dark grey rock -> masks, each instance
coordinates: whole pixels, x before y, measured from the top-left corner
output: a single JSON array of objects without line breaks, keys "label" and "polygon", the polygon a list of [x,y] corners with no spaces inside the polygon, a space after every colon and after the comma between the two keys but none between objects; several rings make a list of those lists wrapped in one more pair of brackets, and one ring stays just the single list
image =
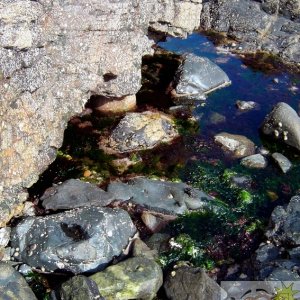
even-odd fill
[{"label": "dark grey rock", "polygon": [[272,244],[262,244],[256,251],[256,260],[260,263],[266,263],[271,262],[278,258],[279,258],[279,249],[275,246]]},{"label": "dark grey rock", "polygon": [[19,248],[18,254],[15,258],[33,267],[44,269],[50,271],[59,269],[79,273],[102,269],[116,256],[120,255],[123,248],[127,246],[129,238],[133,236],[136,230],[127,212],[119,209],[115,209],[94,207],[87,207],[61,213],[44,217],[29,217],[20,222],[13,230],[11,239],[12,247]]},{"label": "dark grey rock", "polygon": [[216,89],[221,88],[230,84],[231,82],[225,72],[218,66],[207,58],[197,56],[193,54],[187,54],[182,64],[180,65],[176,75],[176,79],[177,83],[175,91],[175,95],[176,102],[187,99],[190,100],[204,99],[206,94]]},{"label": "dark grey rock", "polygon": [[240,158],[248,156],[253,155],[255,151],[255,146],[253,142],[244,136],[240,135],[231,134],[224,132],[222,132],[214,136],[214,139],[217,144],[221,145],[222,149],[226,152],[231,154],[234,158]]},{"label": "dark grey rock", "polygon": [[184,183],[176,183],[149,179],[141,177],[136,177],[138,178],[131,179],[128,183],[116,182],[109,183],[108,190],[116,199],[124,201],[131,201],[141,205],[147,208],[173,214],[181,214],[190,209],[199,209],[208,206],[213,198],[199,190],[191,187]]},{"label": "dark grey rock", "polygon": [[221,300],[226,298],[226,294],[216,282],[207,276],[205,272],[200,268],[184,267],[180,267],[172,272],[166,279],[164,283],[164,288],[168,299],[175,300],[189,299],[190,300]]},{"label": "dark grey rock", "polygon": [[60,185],[56,185],[46,190],[44,194],[41,198],[43,206],[47,209],[55,210],[70,209],[81,207],[94,205],[95,206],[106,206],[114,200],[113,196],[109,193],[92,184],[75,179],[69,179]]},{"label": "dark grey rock", "polygon": [[273,281],[298,281],[300,280],[300,276],[295,272],[285,269],[287,268],[280,267],[278,268],[274,268],[271,273],[266,279],[266,280]]},{"label": "dark grey rock", "polygon": [[62,284],[62,286],[59,292],[61,300],[97,300],[104,300],[104,299],[100,294],[99,290],[96,283],[94,281],[87,277],[82,275],[77,275],[79,276],[75,276],[69,280]]},{"label": "dark grey rock", "polygon": [[274,153],[273,152],[272,157],[275,161],[282,171],[284,173],[288,172],[291,169],[292,165],[292,164],[287,157],[286,157],[280,153]]},{"label": "dark grey rock", "polygon": [[267,165],[267,161],[264,156],[263,156],[260,154],[253,154],[255,155],[248,156],[242,159],[241,161],[241,165],[242,165],[249,168],[254,168],[261,169],[266,167]]},{"label": "dark grey rock", "polygon": [[172,237],[168,234],[164,233],[154,233],[150,238],[145,241],[149,248],[150,248],[157,251],[160,254],[169,250],[170,250],[170,246],[169,241],[171,238]]},{"label": "dark grey rock", "polygon": [[14,268],[9,265],[5,263],[0,263],[0,299],[7,300],[18,300],[22,299],[27,300],[37,300],[37,299],[24,278]]},{"label": "dark grey rock", "polygon": [[296,149],[300,150],[300,119],[296,111],[286,103],[282,102],[279,102],[266,117],[261,127],[262,132],[266,135],[281,143],[289,145],[296,148]]},{"label": "dark grey rock", "polygon": [[91,279],[96,282],[100,292],[106,299],[153,299],[163,282],[163,274],[161,269],[157,263],[153,260],[150,260],[144,257],[134,257],[107,268],[103,272],[99,272],[89,277]]}]

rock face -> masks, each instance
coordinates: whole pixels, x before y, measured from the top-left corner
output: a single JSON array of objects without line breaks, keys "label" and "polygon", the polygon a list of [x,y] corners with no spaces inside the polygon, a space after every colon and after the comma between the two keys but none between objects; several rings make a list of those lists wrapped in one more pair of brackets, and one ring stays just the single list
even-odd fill
[{"label": "rock face", "polygon": [[0,299],[18,300],[20,299],[33,300],[37,299],[24,278],[20,274],[19,272],[9,265],[5,263],[0,263]]},{"label": "rock face", "polygon": [[229,85],[231,82],[225,72],[217,65],[205,57],[201,57],[191,54],[187,54],[182,64],[180,65],[176,75],[177,79],[176,78],[177,83],[174,94],[175,102],[180,102],[190,100],[197,100],[205,98],[205,94],[209,93],[216,89]]},{"label": "rock face", "polygon": [[232,154],[234,158],[241,158],[247,156],[253,155],[255,151],[255,146],[253,142],[244,136],[231,134],[223,132],[214,136],[214,139],[217,144],[221,145],[222,149],[227,152]]},{"label": "rock face", "polygon": [[286,103],[280,101],[265,118],[261,127],[262,133],[274,139],[281,143],[289,145],[299,150],[300,150],[300,119],[296,111]]},{"label": "rock face", "polygon": [[242,48],[242,50],[263,50],[278,54],[283,58],[293,62],[300,63],[300,50],[298,46],[300,38],[300,25],[299,20],[300,12],[299,1],[277,0],[265,0],[261,1],[247,0],[235,0],[231,1],[207,1],[203,4],[203,8],[201,16],[201,24],[204,29],[212,29],[221,32],[227,33],[230,37],[235,39],[241,43],[236,46]]},{"label": "rock face", "polygon": [[103,141],[100,146],[109,151],[113,151],[122,153],[126,152],[151,149],[162,143],[171,141],[179,135],[179,134],[175,127],[173,120],[169,117],[161,113],[156,113],[148,111],[141,113],[127,113],[114,130],[109,138],[108,143],[103,147]]},{"label": "rock face", "polygon": [[175,276],[169,275],[166,280],[164,284],[164,288],[168,299],[175,300],[187,299],[194,300],[204,300],[208,299],[215,300],[221,300],[226,298],[226,294],[220,287],[215,281],[208,277],[202,269],[198,268],[185,267],[181,267],[175,271]]},{"label": "rock face", "polygon": [[101,189],[96,186],[89,183],[74,179],[70,179],[59,185],[54,186],[48,189],[41,198],[43,207],[47,209],[55,210],[70,209],[86,206],[106,206],[114,200],[114,197],[109,193]]},{"label": "rock face", "polygon": [[152,51],[150,47],[153,42],[147,37],[149,25],[153,29],[175,34],[179,34],[190,31],[199,26],[201,5],[200,1],[175,1],[171,0],[162,2],[157,0],[91,1],[80,0],[75,2],[46,0],[38,1],[17,0],[13,1],[1,0],[0,5],[1,35],[0,40],[0,117],[0,166],[3,171],[0,180],[0,213],[2,226],[18,210],[22,209],[19,204],[27,198],[24,188],[29,187],[38,179],[38,175],[53,161],[56,155],[56,149],[60,147],[63,139],[63,133],[69,118],[80,111],[92,94],[113,98],[136,94],[140,87],[141,71],[141,59],[143,55]]},{"label": "rock face", "polygon": [[12,247],[19,248],[18,256],[15,252],[15,257],[19,260],[33,267],[43,268],[48,271],[60,269],[70,271],[74,273],[79,273],[102,269],[116,256],[120,255],[123,248],[127,246],[129,238],[133,236],[136,230],[127,212],[119,209],[115,209],[92,207],[88,207],[44,217],[30,217],[26,218],[16,227],[13,230],[11,239]]},{"label": "rock face", "polygon": [[97,273],[89,277],[97,284],[97,285],[101,294],[107,299],[115,299],[119,300],[132,299],[153,299],[163,282],[163,274],[161,269],[155,261],[142,257],[134,257],[112,266],[108,267],[105,271]]},{"label": "rock face", "polygon": [[134,178],[127,183],[113,182],[108,186],[108,190],[117,200],[127,201],[129,200],[151,209],[173,214],[182,214],[188,209],[198,209],[207,206],[212,198],[208,195],[197,189],[191,187],[184,183],[177,183],[154,180],[150,180],[145,178]]}]

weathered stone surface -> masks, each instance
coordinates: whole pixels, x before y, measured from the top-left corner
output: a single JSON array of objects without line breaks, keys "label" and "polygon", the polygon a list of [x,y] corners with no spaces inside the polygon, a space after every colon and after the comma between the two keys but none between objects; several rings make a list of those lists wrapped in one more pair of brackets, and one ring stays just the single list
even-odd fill
[{"label": "weathered stone surface", "polygon": [[78,275],[63,283],[59,292],[61,300],[95,300],[95,299],[99,300],[103,300],[105,299],[101,296],[97,286],[95,282],[87,277],[82,275]]},{"label": "weathered stone surface", "polygon": [[226,298],[226,294],[216,282],[207,276],[205,272],[200,268],[185,267],[181,267],[178,269],[174,270],[175,274],[170,274],[164,283],[164,288],[168,299],[173,300],[180,300],[184,299],[197,300],[218,300]]},{"label": "weathered stone surface", "polygon": [[45,194],[41,197],[43,208],[54,210],[70,209],[87,206],[106,206],[114,200],[114,196],[107,192],[92,184],[78,180],[74,179],[69,179],[60,185],[56,185],[46,190]]},{"label": "weathered stone surface", "polygon": [[107,151],[124,152],[151,149],[162,143],[166,143],[171,141],[179,135],[179,134],[172,119],[165,114],[147,111],[142,113],[127,113],[114,130],[108,140],[109,141],[101,141],[100,147]]},{"label": "weathered stone surface", "polygon": [[109,267],[102,272],[97,273],[89,277],[98,285],[100,293],[107,299],[114,299],[118,300],[127,299],[153,299],[163,282],[163,277],[162,270],[156,262],[143,257],[134,257]]},{"label": "weathered stone surface", "polygon": [[205,57],[200,57],[193,54],[188,54],[184,59],[183,63],[180,65],[176,74],[176,80],[177,84],[175,90],[173,94],[175,102],[184,102],[188,100],[196,100],[203,99],[207,93],[211,92],[216,89],[229,85],[231,82],[225,72],[217,65]]},{"label": "weathered stone surface", "polygon": [[255,155],[248,156],[242,159],[241,161],[241,165],[242,165],[249,168],[256,168],[260,169],[261,168],[265,168],[267,165],[267,161],[263,155],[259,154],[253,154]]},{"label": "weathered stone surface", "polygon": [[25,280],[14,268],[9,265],[5,263],[0,263],[0,299],[15,300],[25,299],[28,300],[37,300],[37,299]]},{"label": "weathered stone surface", "polygon": [[273,152],[272,157],[278,165],[284,174],[285,173],[287,172],[291,169],[292,165],[292,164],[289,159],[280,153],[274,153]]},{"label": "weathered stone surface", "polygon": [[176,183],[149,179],[141,177],[131,179],[128,183],[114,182],[110,183],[107,190],[112,193],[117,200],[127,201],[129,200],[151,209],[173,214],[181,214],[190,209],[198,209],[209,205],[209,203],[212,199],[212,197],[197,189],[191,187],[184,183]]},{"label": "weathered stone surface", "polygon": [[6,247],[9,242],[10,238],[11,229],[10,227],[6,227],[4,228],[0,228],[0,248],[2,247]]},{"label": "weathered stone surface", "polygon": [[277,0],[258,1],[252,0],[234,0],[232,1],[208,1],[203,4],[203,9],[201,15],[201,24],[204,29],[211,29],[228,34],[228,36],[237,40],[237,49],[241,48],[244,51],[262,50],[271,52],[279,55],[286,60],[292,62],[300,63],[300,49],[295,45],[299,44],[300,38],[299,9],[299,1]]},{"label": "weathered stone surface", "polygon": [[44,268],[49,271],[58,269],[70,271],[74,273],[79,273],[96,270],[101,270],[116,256],[120,255],[123,248],[127,246],[129,238],[133,236],[136,230],[127,212],[119,209],[114,209],[94,207],[78,209],[44,217],[30,217],[26,218],[13,229],[11,239],[12,247],[19,248],[19,255],[15,255],[16,259],[25,263],[33,267]]},{"label": "weathered stone surface", "polygon": [[237,108],[242,111],[246,111],[251,110],[257,107],[258,105],[257,103],[253,101],[249,101],[237,100],[236,103]]},{"label": "weathered stone surface", "polygon": [[261,127],[262,132],[266,135],[281,143],[289,145],[296,148],[296,149],[300,150],[300,119],[296,111],[286,103],[282,102],[278,102],[269,114],[265,118]]},{"label": "weathered stone surface", "polygon": [[[165,24],[161,30],[176,34],[192,30],[199,25],[201,5],[200,1],[170,1],[173,6],[167,12],[162,9],[165,4],[155,0],[147,0],[135,1],[131,0],[117,1],[108,0],[98,1],[58,1],[46,0],[38,1],[18,0],[12,1],[0,0],[0,93],[1,97],[0,106],[0,167],[3,171],[0,180],[0,203],[1,227],[20,209],[19,204],[27,199],[25,189],[38,180],[38,176],[55,158],[57,149],[61,146],[64,130],[69,118],[80,111],[92,94],[113,98],[136,94],[140,87],[141,71],[141,59],[144,54],[152,53],[151,45],[154,42],[148,39],[148,29],[150,21],[152,28]],[[193,17],[185,17],[191,12]],[[178,26],[185,26],[181,30]],[[175,27],[171,26],[174,21]]]},{"label": "weathered stone surface", "polygon": [[223,150],[230,153],[236,158],[240,158],[248,156],[253,155],[255,151],[255,146],[253,142],[244,136],[231,134],[223,132],[214,136],[214,139],[217,144],[221,145]]}]

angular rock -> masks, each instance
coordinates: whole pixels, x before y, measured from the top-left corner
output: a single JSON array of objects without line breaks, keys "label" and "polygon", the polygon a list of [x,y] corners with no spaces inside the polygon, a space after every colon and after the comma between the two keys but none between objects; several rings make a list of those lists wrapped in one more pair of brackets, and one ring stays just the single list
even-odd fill
[{"label": "angular rock", "polygon": [[46,190],[46,191],[41,198],[43,207],[46,209],[57,210],[70,209],[87,206],[105,206],[112,202],[114,199],[113,195],[101,189],[95,185],[89,183],[74,179],[69,179],[60,185],[56,185]]},{"label": "angular rock", "polygon": [[158,258],[158,252],[155,250],[151,250],[141,239],[137,238],[133,240],[132,245],[132,256],[134,257],[138,257],[140,256],[145,257],[149,259],[154,259]]},{"label": "angular rock", "polygon": [[10,238],[11,228],[9,227],[3,227],[5,228],[0,228],[0,248],[2,247],[6,247],[9,242]]},{"label": "angular rock", "polygon": [[85,276],[81,275],[78,275],[73,277],[69,280],[63,283],[60,290],[59,289],[60,298],[64,300],[93,300],[97,299],[98,300],[103,300],[105,299],[101,296],[96,283],[92,280]]},{"label": "angular rock", "polygon": [[276,141],[280,142],[280,143],[289,145],[299,150],[300,150],[300,119],[296,111],[286,103],[282,102],[278,102],[269,114],[265,118],[261,127],[262,133],[272,138]]},{"label": "angular rock", "polygon": [[187,299],[192,300],[208,300],[206,299],[215,300],[221,300],[226,298],[226,294],[216,282],[210,278],[206,274],[201,268],[181,267],[173,271],[167,278],[164,283],[164,288],[168,299],[177,300]]},{"label": "angular rock", "polygon": [[272,157],[275,161],[282,171],[284,173],[288,172],[291,169],[292,165],[292,164],[287,157],[286,157],[280,153],[276,153],[276,152],[272,154]]},{"label": "angular rock", "polygon": [[187,100],[197,100],[205,98],[206,94],[223,87],[229,85],[231,82],[225,72],[218,66],[207,58],[205,57],[200,57],[193,54],[189,54],[185,56],[183,63],[179,67],[176,76],[177,85],[173,94],[176,102],[179,102]]},{"label": "angular rock", "polygon": [[279,268],[274,268],[271,273],[266,279],[268,281],[298,281],[300,280],[300,276],[297,273],[282,267],[277,267]]},{"label": "angular rock", "polygon": [[48,271],[53,271],[58,269],[70,271],[74,273],[79,273],[103,269],[114,257],[120,255],[123,248],[127,246],[129,240],[134,234],[136,230],[127,212],[119,209],[115,209],[94,207],[78,208],[78,209],[44,217],[29,217],[20,222],[13,230],[11,239],[12,247],[19,248],[19,255],[15,256],[16,259],[36,268],[43,268]]},{"label": "angular rock", "polygon": [[15,300],[25,299],[28,300],[38,300],[28,285],[25,279],[21,276],[19,272],[9,265],[5,263],[0,263],[0,299]]},{"label": "angular rock", "polygon": [[171,214],[181,214],[190,209],[198,209],[203,208],[209,205],[212,197],[197,189],[191,187],[184,183],[176,183],[164,181],[152,180],[141,177],[131,179],[128,183],[114,182],[110,183],[107,190],[117,199],[123,201],[131,201],[146,207],[147,208]]},{"label": "angular rock", "polygon": [[97,273],[89,277],[91,279],[97,284],[100,292],[106,299],[116,299],[120,300],[124,299],[153,299],[163,282],[163,274],[161,269],[155,261],[142,257],[134,257],[107,268],[102,272]]},{"label": "angular rock", "polygon": [[221,145],[223,150],[232,154],[234,158],[240,158],[248,156],[253,155],[255,151],[255,146],[253,142],[244,136],[231,134],[223,132],[214,136],[214,139],[217,144]]},{"label": "angular rock", "polygon": [[164,233],[154,233],[146,242],[147,246],[156,251],[160,254],[169,250],[170,250],[170,246],[169,241],[171,238],[172,237],[168,234]]},{"label": "angular rock", "polygon": [[160,113],[147,111],[142,113],[127,113],[114,130],[108,140],[100,142],[100,147],[107,151],[112,151],[121,153],[142,150],[151,149],[162,143],[168,143],[175,139],[179,134],[172,119],[166,115]]},{"label": "angular rock", "polygon": [[257,107],[257,103],[252,101],[246,101],[238,100],[237,102],[236,100],[236,105],[239,110],[244,111],[251,110]]},{"label": "angular rock", "polygon": [[241,165],[242,165],[249,168],[255,168],[259,169],[264,168],[267,166],[267,161],[263,155],[259,154],[255,154],[246,157],[241,160]]},{"label": "angular rock", "polygon": [[281,257],[279,255],[279,251],[278,247],[277,247],[272,244],[263,244],[259,246],[259,247],[256,251],[256,259],[259,263],[266,264],[264,263],[274,262],[276,258],[277,259]]}]

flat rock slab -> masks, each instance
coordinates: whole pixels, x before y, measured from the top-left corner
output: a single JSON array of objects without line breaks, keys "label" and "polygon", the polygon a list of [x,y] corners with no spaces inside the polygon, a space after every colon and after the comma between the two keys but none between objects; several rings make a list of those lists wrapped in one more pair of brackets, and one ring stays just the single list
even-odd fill
[{"label": "flat rock slab", "polygon": [[124,299],[153,299],[163,282],[163,274],[161,269],[157,263],[144,257],[134,257],[109,267],[102,272],[97,273],[89,277],[91,279],[96,283],[101,294],[107,299],[116,299],[120,300]]},{"label": "flat rock slab", "polygon": [[266,167],[267,165],[267,161],[265,157],[263,155],[259,154],[255,154],[253,155],[252,155],[245,157],[241,160],[241,165],[246,166],[244,167],[252,168],[261,169]]},{"label": "flat rock slab", "polygon": [[164,283],[164,288],[168,299],[177,300],[187,299],[192,300],[221,300],[226,298],[226,292],[212,279],[200,268],[184,267],[174,270],[175,274],[173,273],[169,275]]},{"label": "flat rock slab", "polygon": [[205,94],[209,93],[216,89],[229,85],[231,82],[225,72],[217,65],[205,57],[197,56],[193,54],[187,54],[182,64],[180,65],[176,75],[177,79],[177,85],[175,91],[176,93],[175,98],[185,98],[198,100],[197,99],[205,98]]},{"label": "flat rock slab", "polygon": [[266,116],[261,126],[261,130],[264,135],[268,136],[278,143],[289,145],[299,150],[300,150],[300,119],[296,111],[290,106],[286,103],[282,102],[278,102],[274,107],[270,113]]},{"label": "flat rock slab", "polygon": [[18,300],[22,299],[27,300],[37,300],[37,299],[33,292],[28,285],[25,279],[21,276],[19,272],[9,265],[5,263],[0,263],[0,299],[6,300]]},{"label": "flat rock slab", "polygon": [[214,199],[200,190],[191,187],[184,183],[178,183],[155,180],[140,177],[130,180],[128,183],[116,182],[109,183],[108,190],[117,199],[123,201],[131,201],[141,205],[147,208],[171,214],[181,214],[190,209],[199,209],[209,205],[210,200]]},{"label": "flat rock slab", "polygon": [[75,179],[70,179],[59,185],[54,186],[46,190],[44,194],[41,198],[43,207],[46,209],[55,210],[71,209],[86,206],[105,206],[112,202],[114,199],[110,193],[106,192],[95,185]]},{"label": "flat rock slab", "polygon": [[276,152],[272,154],[272,157],[275,161],[279,167],[282,171],[283,173],[287,173],[292,167],[292,164],[289,159],[282,154]]},{"label": "flat rock slab", "polygon": [[172,119],[168,116],[162,113],[146,111],[142,113],[127,113],[114,130],[109,138],[100,142],[100,147],[104,149],[107,152],[115,152],[122,153],[150,149],[155,147],[162,143],[167,143],[179,136],[179,134]]},{"label": "flat rock slab", "polygon": [[231,134],[224,132],[214,135],[214,139],[217,144],[221,145],[222,149],[227,152],[231,154],[234,158],[240,158],[248,156],[253,155],[255,151],[255,144],[250,140],[244,136],[240,135]]},{"label": "flat rock slab", "polygon": [[19,248],[19,254],[16,259],[36,268],[43,268],[48,271],[53,271],[59,269],[79,273],[102,269],[116,256],[120,255],[123,248],[127,246],[129,238],[133,236],[136,230],[127,212],[120,209],[115,209],[95,207],[82,208],[44,217],[29,217],[20,222],[13,230],[11,239],[12,247]]}]

